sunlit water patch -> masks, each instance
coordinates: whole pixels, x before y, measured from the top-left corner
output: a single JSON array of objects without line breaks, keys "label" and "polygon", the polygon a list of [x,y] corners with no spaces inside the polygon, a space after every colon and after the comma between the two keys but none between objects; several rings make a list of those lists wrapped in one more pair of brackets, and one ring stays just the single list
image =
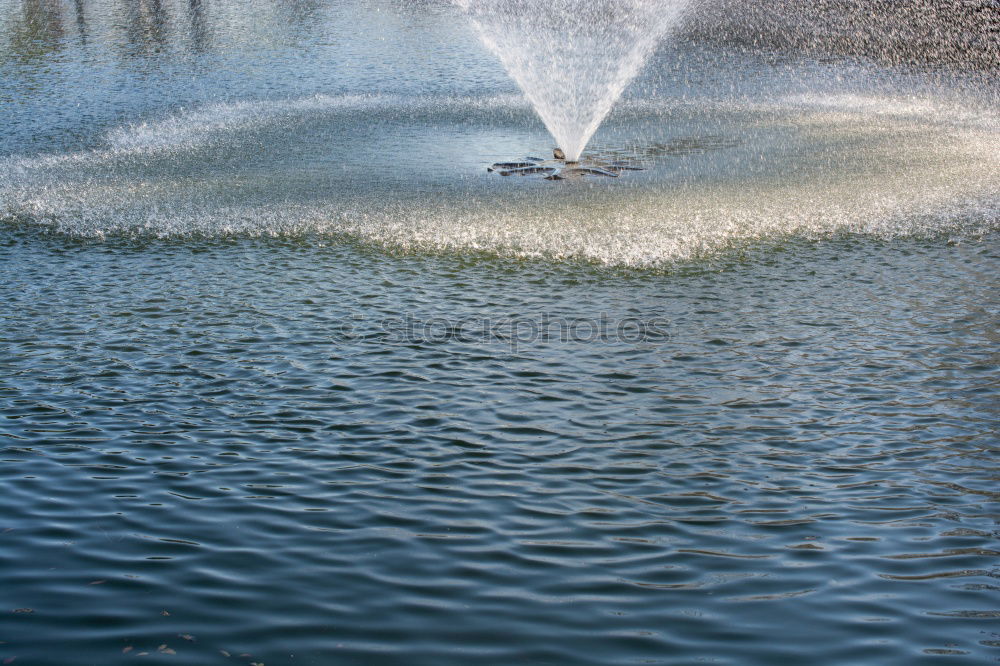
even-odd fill
[{"label": "sunlit water patch", "polygon": [[516,97],[315,96],[302,99],[216,104],[115,128],[106,133],[103,148],[82,152],[5,158],[0,169],[0,204],[6,218],[80,236],[119,234],[164,237],[237,235],[260,236],[318,234],[345,236],[386,247],[428,251],[473,251],[515,256],[582,260],[614,265],[657,265],[714,253],[781,236],[824,236],[844,231],[887,236],[946,233],[976,234],[995,226],[1000,186],[1000,123],[990,109],[948,106],[935,100],[847,95],[791,95],[775,103],[750,102],[638,100],[623,104],[591,147],[591,154],[627,159],[646,168],[614,182],[531,182],[523,178],[491,179],[485,168],[495,161],[551,152],[552,146],[525,103]]}]

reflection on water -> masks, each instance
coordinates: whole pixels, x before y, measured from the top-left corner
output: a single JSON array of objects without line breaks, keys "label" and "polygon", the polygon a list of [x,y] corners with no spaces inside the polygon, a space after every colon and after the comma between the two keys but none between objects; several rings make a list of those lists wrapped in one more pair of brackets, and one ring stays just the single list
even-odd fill
[{"label": "reflection on water", "polygon": [[210,47],[208,25],[202,0],[189,0],[188,6],[191,30],[191,42],[193,50],[200,52],[204,51]]},{"label": "reflection on water", "polygon": [[159,52],[167,42],[167,14],[160,0],[138,0],[127,3],[125,36],[130,55],[139,55]]},{"label": "reflection on water", "polygon": [[22,3],[10,3],[7,20],[10,27],[6,30],[8,45],[7,52],[9,57],[25,63],[42,58],[61,47],[61,41],[65,34],[63,11],[63,4],[57,0],[26,0]]},{"label": "reflection on water", "polygon": [[87,35],[86,20],[84,8],[84,0],[74,0],[74,4],[76,15],[76,23],[80,38],[82,44],[86,45]]}]

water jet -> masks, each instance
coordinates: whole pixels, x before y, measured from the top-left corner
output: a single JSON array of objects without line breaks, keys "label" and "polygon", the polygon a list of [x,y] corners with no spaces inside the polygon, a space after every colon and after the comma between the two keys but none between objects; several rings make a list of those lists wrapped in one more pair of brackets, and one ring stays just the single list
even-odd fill
[{"label": "water jet", "polygon": [[548,2],[529,0],[455,0],[472,22],[484,45],[499,58],[508,73],[518,85],[558,144],[556,157],[571,165],[579,162],[584,149],[626,87],[637,75],[665,33],[675,27],[689,0],[552,0]]}]

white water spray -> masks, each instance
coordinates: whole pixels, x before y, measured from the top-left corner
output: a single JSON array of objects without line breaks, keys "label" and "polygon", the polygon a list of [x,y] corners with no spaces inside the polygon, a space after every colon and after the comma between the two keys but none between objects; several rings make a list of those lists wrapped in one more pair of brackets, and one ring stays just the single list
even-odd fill
[{"label": "white water spray", "polygon": [[629,83],[634,79],[661,39],[678,21],[690,0],[455,0],[472,21],[485,45],[496,54],[532,104],[569,161],[578,161],[586,145]]}]

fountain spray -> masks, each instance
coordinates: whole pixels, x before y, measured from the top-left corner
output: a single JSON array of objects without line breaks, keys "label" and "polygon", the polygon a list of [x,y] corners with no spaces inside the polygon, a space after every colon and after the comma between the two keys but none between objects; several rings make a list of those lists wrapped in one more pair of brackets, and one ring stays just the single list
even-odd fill
[{"label": "fountain spray", "polygon": [[637,75],[664,35],[677,23],[690,0],[455,0],[471,20],[484,44],[494,53],[534,107],[559,147],[567,163],[578,162],[585,147],[626,87]]}]

